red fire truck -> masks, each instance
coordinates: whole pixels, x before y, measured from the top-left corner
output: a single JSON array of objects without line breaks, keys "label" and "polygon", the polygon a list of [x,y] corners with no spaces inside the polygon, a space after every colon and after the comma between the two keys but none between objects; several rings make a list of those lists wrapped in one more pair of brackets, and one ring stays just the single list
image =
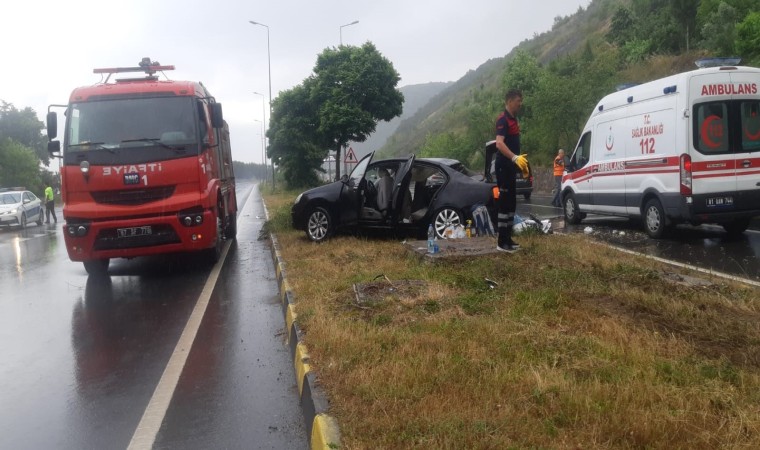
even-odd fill
[{"label": "red fire truck", "polygon": [[[51,155],[63,158],[61,172],[65,243],[71,261],[81,261],[89,274],[106,274],[111,258],[126,258],[182,251],[205,251],[213,262],[220,257],[225,239],[235,239],[237,210],[235,187],[228,126],[223,119],[221,106],[200,82],[160,80],[156,73],[175,69],[144,58],[137,67],[94,69],[106,79],[98,84],[77,88],[72,93],[65,112],[66,122],[62,147],[57,138],[57,113],[51,110],[47,113],[48,149]],[[113,74],[143,72],[146,76],[109,80]]]}]

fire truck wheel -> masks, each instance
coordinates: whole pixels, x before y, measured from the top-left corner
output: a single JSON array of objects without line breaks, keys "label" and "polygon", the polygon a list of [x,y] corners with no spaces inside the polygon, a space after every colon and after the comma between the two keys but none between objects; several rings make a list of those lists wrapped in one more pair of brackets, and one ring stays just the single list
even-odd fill
[{"label": "fire truck wheel", "polygon": [[216,263],[221,256],[224,243],[224,231],[223,226],[222,219],[219,214],[220,209],[218,205],[215,211],[216,231],[216,236],[214,245],[208,249],[209,258],[212,263]]},{"label": "fire truck wheel", "polygon": [[107,275],[110,262],[110,259],[106,258],[105,259],[101,259],[86,261],[83,262],[84,267],[87,272],[90,276],[102,276]]},{"label": "fire truck wheel", "polygon": [[235,239],[237,232],[237,221],[236,212],[227,217],[227,225],[225,231],[225,235],[226,239]]},{"label": "fire truck wheel", "polygon": [[659,200],[655,198],[651,198],[646,204],[644,210],[644,226],[646,231],[649,236],[655,239],[659,239],[663,237],[667,230],[667,224],[663,208]]},{"label": "fire truck wheel", "polygon": [[575,200],[574,194],[568,193],[564,198],[564,213],[565,219],[568,223],[576,225],[580,223],[583,217]]}]

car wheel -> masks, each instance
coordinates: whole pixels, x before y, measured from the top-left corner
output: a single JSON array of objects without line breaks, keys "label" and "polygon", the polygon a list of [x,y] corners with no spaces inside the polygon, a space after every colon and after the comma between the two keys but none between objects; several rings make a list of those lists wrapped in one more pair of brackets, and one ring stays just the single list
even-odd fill
[{"label": "car wheel", "polygon": [[22,213],[20,220],[20,227],[21,229],[25,229],[27,224],[27,218],[25,213]]},{"label": "car wheel", "polygon": [[38,220],[36,222],[38,226],[42,226],[43,224],[44,218],[44,214],[41,210]]},{"label": "car wheel", "polygon": [[725,223],[721,225],[727,233],[731,236],[737,236],[743,233],[748,227],[750,222],[749,217],[744,219],[737,219],[731,222]]},{"label": "car wheel", "polygon": [[657,239],[662,238],[665,234],[667,227],[666,220],[663,208],[659,200],[652,198],[646,204],[644,210],[644,226],[647,233],[652,238]]},{"label": "car wheel", "polygon": [[437,238],[444,238],[444,233],[447,227],[461,225],[463,222],[462,217],[459,212],[451,208],[444,208],[435,213],[433,224]]},{"label": "car wheel", "polygon": [[570,224],[576,225],[580,223],[583,217],[580,211],[573,193],[569,193],[563,198],[564,208],[564,214],[566,222]]},{"label": "car wheel", "polygon": [[309,239],[314,242],[321,242],[330,237],[334,231],[334,227],[332,219],[328,211],[322,207],[316,207],[308,214],[306,234]]},{"label": "car wheel", "polygon": [[524,198],[526,201],[530,200],[531,196],[531,193],[526,193],[524,194]]},{"label": "car wheel", "polygon": [[85,269],[90,276],[103,276],[107,275],[110,262],[109,257],[104,259],[100,259],[85,261],[83,263]]}]

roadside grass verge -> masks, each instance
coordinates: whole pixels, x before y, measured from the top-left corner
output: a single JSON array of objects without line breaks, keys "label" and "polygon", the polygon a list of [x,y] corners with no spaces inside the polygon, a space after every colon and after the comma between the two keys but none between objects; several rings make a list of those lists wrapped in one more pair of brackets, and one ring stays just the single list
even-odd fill
[{"label": "roadside grass verge", "polygon": [[[339,235],[319,246],[308,241],[303,232],[290,229],[290,208],[295,193],[264,195],[270,214],[269,230],[277,234],[313,367],[331,402],[331,412],[340,424],[344,448],[465,448],[472,449],[537,448],[760,448],[760,290],[719,280],[706,287],[677,284],[666,280],[662,273],[689,273],[596,245],[583,235],[523,236],[520,241],[524,249],[513,255],[501,254],[428,263],[404,250],[399,240]],[[373,301],[357,303],[354,283],[383,283],[421,280],[420,288],[375,297]]]}]

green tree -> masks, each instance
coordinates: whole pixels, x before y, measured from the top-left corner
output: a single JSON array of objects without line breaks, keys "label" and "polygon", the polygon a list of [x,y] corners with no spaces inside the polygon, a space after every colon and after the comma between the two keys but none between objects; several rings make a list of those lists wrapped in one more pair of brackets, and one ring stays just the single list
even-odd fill
[{"label": "green tree", "polygon": [[701,0],[670,0],[670,12],[676,22],[679,26],[676,31],[677,34],[680,38],[681,43],[680,48],[690,50],[690,43],[696,31],[697,15],[697,10]]},{"label": "green tree", "polygon": [[12,104],[0,100],[0,139],[9,138],[33,150],[36,156],[41,162],[47,166],[50,162],[49,155],[47,151],[47,140],[43,135],[44,124],[38,119],[35,111],[29,107],[19,110]]},{"label": "green tree", "polygon": [[614,14],[611,21],[610,29],[605,38],[610,42],[619,45],[623,45],[633,38],[635,30],[635,23],[633,14],[629,9],[622,5],[619,5]]},{"label": "green tree", "polygon": [[320,169],[322,161],[327,154],[327,142],[319,130],[318,114],[311,100],[311,94],[310,90],[314,80],[310,78],[301,85],[281,93],[273,103],[273,110],[267,135],[271,141],[267,151],[268,157],[272,159],[273,163],[279,166],[287,185],[292,188],[316,185],[318,181],[315,171]]},{"label": "green tree", "polygon": [[7,137],[0,139],[0,185],[5,187],[22,186],[40,195],[44,189],[43,183],[39,167],[39,160],[32,150],[18,142]]},{"label": "green tree", "polygon": [[390,61],[383,56],[372,43],[367,42],[362,47],[346,46],[325,49],[318,57],[314,71],[313,86],[311,90],[311,101],[316,107],[320,133],[330,142],[331,146],[336,152],[336,178],[340,178],[341,150],[349,141],[362,142],[375,130],[376,125],[380,120],[389,121],[402,113],[403,95],[396,87],[401,78]]},{"label": "green tree", "polygon": [[705,48],[714,52],[719,56],[729,56],[733,55],[735,51],[736,32],[739,15],[737,9],[725,2],[721,2],[715,11],[710,15],[708,20],[702,28],[703,44]]},{"label": "green tree", "polygon": [[736,33],[737,31],[736,49],[738,53],[744,60],[745,64],[760,66],[760,12],[754,12],[747,15],[743,21],[737,25]]}]

